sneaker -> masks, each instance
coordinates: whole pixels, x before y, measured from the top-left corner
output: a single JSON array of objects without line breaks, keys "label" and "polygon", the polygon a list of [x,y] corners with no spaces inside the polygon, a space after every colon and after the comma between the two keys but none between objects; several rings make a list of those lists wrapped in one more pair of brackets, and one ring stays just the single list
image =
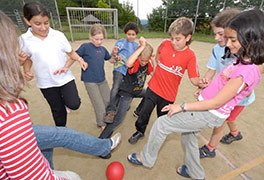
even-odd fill
[{"label": "sneaker", "polygon": [[113,136],[110,138],[112,142],[111,150],[112,150],[118,146],[118,145],[121,141],[121,133],[117,132],[119,133],[117,133]]},{"label": "sneaker", "polygon": [[206,157],[210,158],[214,158],[216,155],[215,149],[212,151],[209,150],[207,146],[208,145],[205,145],[200,148],[199,149],[200,158],[206,158]]},{"label": "sneaker", "polygon": [[137,141],[141,138],[144,137],[144,134],[138,131],[136,131],[128,140],[128,141],[130,144],[134,144],[138,142]]},{"label": "sneaker", "polygon": [[243,137],[240,132],[235,136],[230,133],[229,133],[222,137],[222,139],[220,141],[221,143],[226,144],[230,144],[234,141],[238,141],[242,139]]},{"label": "sneaker", "polygon": [[107,112],[104,118],[104,122],[107,123],[113,123],[114,118],[116,113],[113,111],[109,111],[111,112]]},{"label": "sneaker", "polygon": [[133,112],[133,116],[136,118],[140,117],[139,116],[139,114],[136,110]]},{"label": "sneaker", "polygon": [[55,175],[59,177],[68,179],[73,180],[81,180],[80,176],[76,173],[71,171],[63,171],[53,170],[53,172]]}]

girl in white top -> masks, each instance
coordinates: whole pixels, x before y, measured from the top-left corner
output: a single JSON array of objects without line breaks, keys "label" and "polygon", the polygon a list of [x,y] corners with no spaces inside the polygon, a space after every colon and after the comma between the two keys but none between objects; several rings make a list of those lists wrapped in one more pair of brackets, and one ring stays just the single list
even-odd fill
[{"label": "girl in white top", "polygon": [[[87,68],[87,64],[83,60],[73,49],[63,33],[50,28],[49,19],[49,13],[43,5],[37,2],[32,2],[30,3],[26,3],[23,8],[24,19],[29,28],[27,32],[21,35],[20,40],[22,51],[20,54],[20,58],[24,67],[25,77],[29,80],[33,79],[33,75],[30,70],[32,65],[36,76],[37,84],[50,106],[56,126],[66,126],[67,116],[66,107],[75,110],[79,108],[81,103],[72,73],[68,69],[71,64],[67,63],[67,55],[72,59],[79,61],[80,65],[84,70]],[[64,71],[61,70],[63,66]],[[64,73],[57,73],[62,72]]]}]

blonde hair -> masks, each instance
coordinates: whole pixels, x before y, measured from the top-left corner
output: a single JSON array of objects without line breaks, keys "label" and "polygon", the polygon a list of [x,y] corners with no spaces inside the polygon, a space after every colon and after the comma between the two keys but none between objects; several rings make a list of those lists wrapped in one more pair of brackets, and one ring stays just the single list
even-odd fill
[{"label": "blonde hair", "polygon": [[90,36],[94,36],[98,34],[103,34],[103,35],[105,39],[107,35],[106,30],[101,24],[93,24],[91,28],[90,29]]},{"label": "blonde hair", "polygon": [[5,104],[9,102],[14,102],[18,99],[21,92],[25,84],[25,81],[22,73],[20,68],[20,64],[18,58],[19,50],[20,50],[18,38],[18,31],[12,20],[1,11],[0,12],[0,28],[1,26],[0,37],[1,41],[0,42],[0,94],[0,103]]},{"label": "blonde hair", "polygon": [[150,44],[146,43],[146,45],[142,52],[141,51],[140,56],[147,58],[150,58],[151,57],[153,52],[153,48]]},{"label": "blonde hair", "polygon": [[[168,33],[171,36],[177,34],[181,34],[185,36],[186,37],[193,34],[193,30],[194,28],[193,23],[191,19],[186,17],[179,17],[181,18],[177,18],[174,22],[172,22],[169,28]],[[191,43],[191,37],[190,39],[187,43],[187,45]]]}]

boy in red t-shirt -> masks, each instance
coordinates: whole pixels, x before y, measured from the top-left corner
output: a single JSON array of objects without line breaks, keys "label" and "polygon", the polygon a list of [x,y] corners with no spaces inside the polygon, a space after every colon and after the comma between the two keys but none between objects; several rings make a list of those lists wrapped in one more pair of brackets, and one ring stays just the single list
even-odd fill
[{"label": "boy in red t-shirt", "polygon": [[174,102],[177,94],[179,85],[186,69],[187,69],[189,78],[193,85],[198,86],[199,82],[199,74],[197,66],[196,57],[193,51],[188,47],[191,41],[193,30],[193,23],[189,18],[182,17],[175,20],[170,26],[168,31],[170,38],[163,41],[159,47],[156,54],[156,61],[154,65],[154,73],[149,83],[144,99],[144,103],[139,113],[138,119],[135,124],[137,131],[128,139],[129,143],[134,144],[141,138],[143,137],[152,112],[155,106],[157,105],[157,115],[158,117],[167,113],[168,112],[161,112],[161,109],[165,106]]}]

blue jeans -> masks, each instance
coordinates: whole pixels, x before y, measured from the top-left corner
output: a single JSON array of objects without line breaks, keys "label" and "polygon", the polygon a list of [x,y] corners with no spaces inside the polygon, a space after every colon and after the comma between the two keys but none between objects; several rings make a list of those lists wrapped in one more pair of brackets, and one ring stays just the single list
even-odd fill
[{"label": "blue jeans", "polygon": [[53,163],[52,159],[53,153],[53,148],[59,147],[63,147],[68,149],[82,153],[99,156],[105,156],[111,152],[111,147],[112,143],[110,139],[101,139],[82,132],[76,131],[72,129],[64,127],[48,126],[33,125],[33,128],[38,145],[38,146],[43,154],[50,164],[51,168],[53,168]]},{"label": "blue jeans", "polygon": [[118,94],[119,88],[122,82],[124,75],[117,71],[113,71],[113,82],[112,87],[110,93],[110,101],[106,109],[106,112],[112,112],[110,111],[116,112],[117,105],[119,101],[119,97]]},{"label": "blue jeans", "polygon": [[114,130],[124,119],[128,109],[134,97],[143,97],[145,94],[145,90],[142,90],[142,91],[139,95],[135,96],[121,95],[119,101],[118,108],[115,115],[113,123],[107,123],[106,127],[105,128],[100,135],[99,138],[109,138],[112,134]]}]

